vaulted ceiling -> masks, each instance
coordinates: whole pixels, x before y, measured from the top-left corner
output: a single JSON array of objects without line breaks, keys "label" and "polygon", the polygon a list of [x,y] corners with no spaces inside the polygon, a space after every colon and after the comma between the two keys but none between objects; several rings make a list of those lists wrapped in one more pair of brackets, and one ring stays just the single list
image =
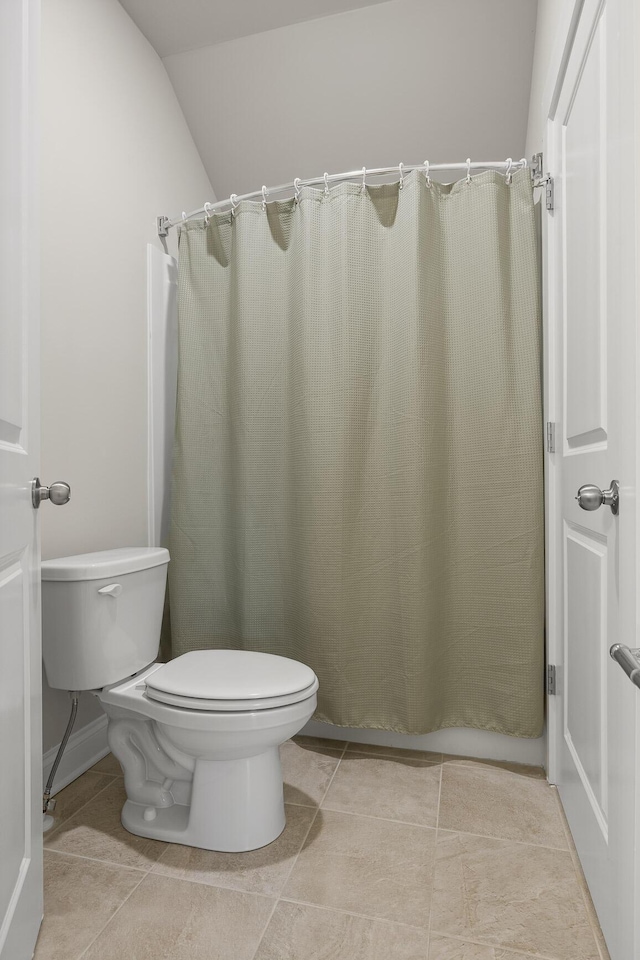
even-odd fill
[{"label": "vaulted ceiling", "polygon": [[499,159],[523,156],[527,120],[538,0],[294,0],[119,0],[161,56],[217,197],[223,197],[328,172],[414,163]]},{"label": "vaulted ceiling", "polygon": [[385,0],[119,0],[139,28],[162,57],[263,32],[276,28],[380,3]]}]

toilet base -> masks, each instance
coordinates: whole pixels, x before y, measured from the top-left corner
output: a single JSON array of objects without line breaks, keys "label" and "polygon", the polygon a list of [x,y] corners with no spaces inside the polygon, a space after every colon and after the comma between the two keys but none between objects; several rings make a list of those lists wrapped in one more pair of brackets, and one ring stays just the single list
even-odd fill
[{"label": "toilet base", "polygon": [[121,814],[122,824],[130,833],[144,837],[222,852],[242,852],[260,848],[274,841],[283,832],[285,821],[281,771],[278,748],[274,747],[252,757],[228,760],[197,760],[194,773],[190,805],[176,803],[167,807],[153,807],[127,800]]}]

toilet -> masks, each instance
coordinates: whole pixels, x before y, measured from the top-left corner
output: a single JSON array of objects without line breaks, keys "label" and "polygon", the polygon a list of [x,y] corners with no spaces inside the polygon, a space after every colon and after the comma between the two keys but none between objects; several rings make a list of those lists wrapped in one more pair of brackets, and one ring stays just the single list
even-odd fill
[{"label": "toilet", "polygon": [[200,650],[187,653],[165,664],[157,662],[169,553],[164,548],[123,548],[50,560],[42,562],[43,654],[49,686],[65,690],[94,692],[107,714],[109,747],[122,766],[127,799],[121,813],[122,824],[132,834],[211,850],[237,852],[259,848],[275,840],[285,826],[282,779],[278,747],[302,728],[316,709],[318,681],[311,668],[288,658],[256,652],[232,650]]}]

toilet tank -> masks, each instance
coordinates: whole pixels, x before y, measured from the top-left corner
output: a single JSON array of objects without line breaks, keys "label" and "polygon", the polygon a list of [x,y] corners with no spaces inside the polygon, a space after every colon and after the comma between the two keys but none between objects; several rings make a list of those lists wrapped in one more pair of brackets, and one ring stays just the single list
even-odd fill
[{"label": "toilet tank", "polygon": [[165,548],[122,548],[43,561],[42,566],[43,656],[48,683],[51,687],[69,690],[98,689],[129,677],[156,659],[159,647],[169,553]]}]

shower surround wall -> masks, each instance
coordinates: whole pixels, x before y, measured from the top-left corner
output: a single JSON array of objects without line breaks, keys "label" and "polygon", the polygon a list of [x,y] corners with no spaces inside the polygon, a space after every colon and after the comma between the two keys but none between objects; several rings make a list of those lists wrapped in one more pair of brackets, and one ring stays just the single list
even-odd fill
[{"label": "shower surround wall", "polygon": [[[155,230],[156,215],[198,205],[214,194],[161,60],[116,0],[48,0],[43,6],[42,49],[42,205],[42,476],[45,482],[63,478],[72,485],[72,500],[63,509],[45,505],[41,511],[43,558],[147,542],[147,243],[162,247]],[[60,742],[70,707],[66,695],[44,686],[44,751]],[[102,711],[91,696],[81,699],[76,755],[79,760],[99,741]],[[170,252],[175,252],[176,232],[169,238]]]}]

